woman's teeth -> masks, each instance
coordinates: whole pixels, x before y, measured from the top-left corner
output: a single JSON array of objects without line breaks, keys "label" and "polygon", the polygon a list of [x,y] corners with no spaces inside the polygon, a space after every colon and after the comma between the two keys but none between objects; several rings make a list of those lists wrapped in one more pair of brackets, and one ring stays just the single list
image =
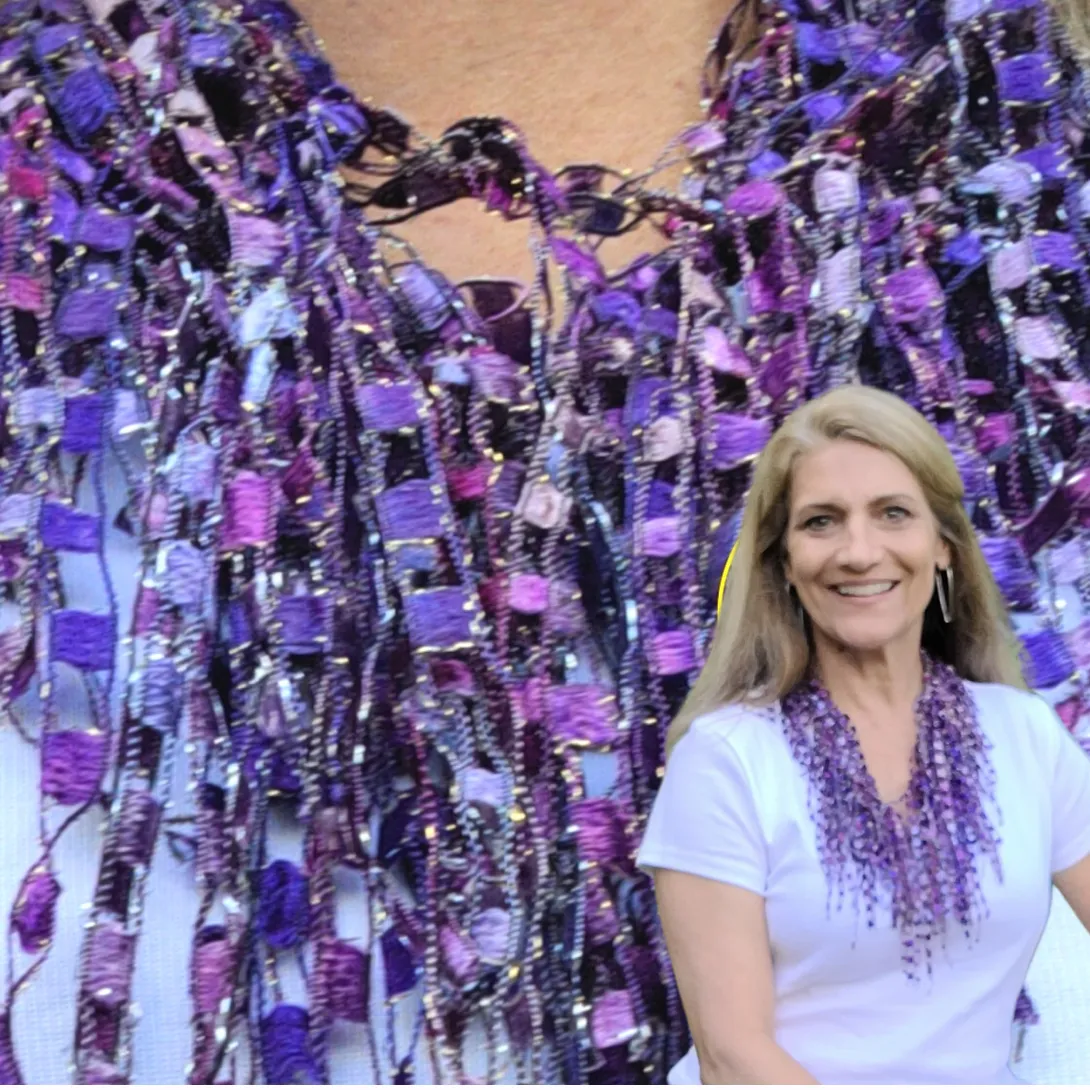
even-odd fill
[{"label": "woman's teeth", "polygon": [[839,594],[843,596],[864,597],[874,596],[891,590],[895,584],[889,581],[885,582],[862,585],[845,586],[841,585],[835,588]]}]

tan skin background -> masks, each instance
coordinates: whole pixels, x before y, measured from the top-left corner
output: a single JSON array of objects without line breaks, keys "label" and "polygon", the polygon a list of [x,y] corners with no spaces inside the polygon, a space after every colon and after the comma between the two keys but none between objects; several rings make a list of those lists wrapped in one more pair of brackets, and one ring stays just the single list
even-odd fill
[{"label": "tan skin background", "polygon": [[[645,169],[684,125],[699,118],[699,70],[709,43],[729,8],[730,0],[297,0],[297,6],[319,35],[342,81],[364,98],[396,110],[423,133],[433,137],[462,117],[480,114],[505,116],[527,133],[532,154],[551,170],[572,162],[599,162],[618,168]],[[525,225],[504,223],[469,204],[431,211],[400,232],[418,245],[426,259],[454,279],[483,274],[528,276]],[[631,244],[606,256],[621,258]]]}]

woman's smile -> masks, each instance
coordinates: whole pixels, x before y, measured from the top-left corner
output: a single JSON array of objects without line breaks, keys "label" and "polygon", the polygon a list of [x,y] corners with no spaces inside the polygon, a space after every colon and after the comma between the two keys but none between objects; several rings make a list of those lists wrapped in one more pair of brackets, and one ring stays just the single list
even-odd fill
[{"label": "woman's smile", "polygon": [[846,582],[833,585],[830,589],[840,597],[855,602],[863,603],[886,599],[899,584],[899,580],[886,580],[884,581],[871,581],[864,583],[856,583]]}]

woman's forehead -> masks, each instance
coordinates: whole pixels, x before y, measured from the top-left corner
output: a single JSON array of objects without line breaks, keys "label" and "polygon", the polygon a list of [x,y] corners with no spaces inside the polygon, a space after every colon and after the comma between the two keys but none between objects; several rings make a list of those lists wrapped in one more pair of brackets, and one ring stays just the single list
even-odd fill
[{"label": "woman's forehead", "polygon": [[811,503],[848,504],[868,503],[881,498],[898,495],[914,498],[920,497],[922,493],[919,483],[907,465],[893,454],[865,444],[836,439],[799,456],[794,463],[788,490],[792,506]]}]

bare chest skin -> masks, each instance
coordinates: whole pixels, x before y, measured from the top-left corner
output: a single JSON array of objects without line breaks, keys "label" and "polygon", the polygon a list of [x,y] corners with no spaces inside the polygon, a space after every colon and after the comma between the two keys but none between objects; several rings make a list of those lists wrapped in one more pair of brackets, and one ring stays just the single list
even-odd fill
[{"label": "bare chest skin", "polygon": [[854,726],[867,769],[874,781],[881,801],[902,810],[903,798],[907,791],[915,763],[914,757],[917,737],[917,728],[912,711],[882,715],[847,712]]},{"label": "bare chest skin", "polygon": [[[464,116],[501,115],[518,125],[528,136],[532,153],[549,169],[573,162],[601,162],[617,168],[643,169],[652,163],[671,138],[699,115],[699,72],[708,44],[729,8],[728,0],[457,0],[298,0],[298,7],[322,39],[341,79],[361,96],[398,111],[422,132],[433,136]],[[524,277],[530,272],[525,226],[506,224],[467,204],[434,211],[399,231],[418,246],[426,259],[455,279],[484,273]]]}]

